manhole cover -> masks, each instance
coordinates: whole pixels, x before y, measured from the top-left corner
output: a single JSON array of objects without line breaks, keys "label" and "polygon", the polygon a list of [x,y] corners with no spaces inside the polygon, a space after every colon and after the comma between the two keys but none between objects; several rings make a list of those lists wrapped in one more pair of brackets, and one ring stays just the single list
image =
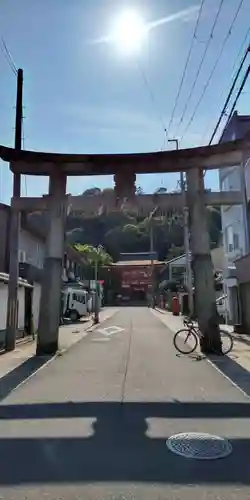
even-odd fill
[{"label": "manhole cover", "polygon": [[229,441],[221,437],[216,436],[204,433],[189,432],[185,433],[182,433],[171,436],[166,442],[166,444],[170,451],[183,457],[201,460],[213,460],[226,457],[232,452],[232,446]]}]

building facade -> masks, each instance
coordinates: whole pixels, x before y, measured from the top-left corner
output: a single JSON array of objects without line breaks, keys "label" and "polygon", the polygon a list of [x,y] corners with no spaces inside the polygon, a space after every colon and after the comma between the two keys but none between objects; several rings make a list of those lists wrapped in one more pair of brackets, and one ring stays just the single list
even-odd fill
[{"label": "building facade", "polygon": [[[37,330],[38,322],[41,287],[41,280],[45,247],[45,238],[33,227],[28,224],[26,217],[21,216],[18,253],[19,263],[19,275],[18,300],[18,329],[21,336],[31,329],[31,314],[33,317],[33,327]],[[9,252],[10,219],[11,211],[10,206],[0,203],[0,225],[1,235],[0,258],[0,267],[1,279],[0,294],[1,310],[0,325],[1,337],[0,342],[2,343],[6,325],[7,304],[8,294]]]},{"label": "building facade", "polygon": [[[225,264],[223,272],[224,282],[224,291],[227,296],[228,318],[230,323],[240,323],[240,302],[239,291],[236,273],[235,261],[245,255],[249,249],[249,234],[248,227],[249,223],[248,219],[246,195],[246,181],[247,157],[241,165],[237,165],[228,168],[224,168],[219,171],[219,182],[221,191],[241,191],[245,202],[243,205],[235,206],[225,206],[221,207],[222,228],[223,242],[225,257]],[[235,112],[221,135],[220,143],[243,138],[250,132],[250,116],[240,115]]]},{"label": "building facade", "polygon": [[[27,325],[27,318],[32,316],[33,327],[36,332],[38,325],[40,305],[41,287],[46,241],[46,230],[40,230],[41,224],[35,223],[26,214],[22,214],[20,226],[18,255],[19,261],[19,275],[18,300],[18,327],[21,335],[30,329],[30,325]],[[0,203],[0,228],[1,234],[0,257],[0,301],[1,305],[0,324],[0,344],[2,343],[6,324],[8,289],[9,257],[10,212],[10,206]],[[62,283],[72,282],[78,279],[84,279],[84,270],[85,258],[76,250],[65,242],[65,253],[63,265]]]},{"label": "building facade", "polygon": [[[186,254],[183,254],[170,260],[165,263],[165,267],[163,271],[164,275],[164,279],[170,282],[174,282],[178,283],[182,285],[188,285],[187,272],[187,267]],[[223,247],[219,247],[211,250],[211,257],[213,265],[214,273],[218,274],[223,272],[224,264],[225,260],[224,255],[224,251]],[[190,261],[192,260],[191,252],[189,256]]]}]

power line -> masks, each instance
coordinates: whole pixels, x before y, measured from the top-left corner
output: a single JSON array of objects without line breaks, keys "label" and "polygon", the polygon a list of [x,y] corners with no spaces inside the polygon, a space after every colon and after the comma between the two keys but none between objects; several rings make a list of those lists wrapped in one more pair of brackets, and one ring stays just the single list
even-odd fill
[{"label": "power line", "polygon": [[243,41],[241,45],[237,55],[236,58],[235,62],[232,69],[232,73],[233,73],[232,77],[233,79],[235,75],[234,72],[236,68],[237,62],[241,55],[241,53],[243,49],[244,48],[247,41],[248,41],[248,48],[250,44],[249,45],[250,32],[250,28],[248,28],[248,29],[245,36]]},{"label": "power line", "polygon": [[222,43],[220,51],[213,66],[211,71],[200,97],[190,118],[182,134],[181,141],[192,123],[195,117],[199,107],[208,88],[212,79],[218,64],[224,51],[225,46],[228,40],[231,35],[233,27],[237,19],[240,10],[243,4],[244,0],[240,0],[237,10],[232,21],[229,29]]},{"label": "power line", "polygon": [[193,48],[197,35],[197,33],[205,0],[201,0],[199,11],[194,30],[189,50],[185,64],[182,75],[180,83],[171,115],[167,131],[168,135],[174,119],[175,113],[179,100],[183,85],[186,75]]},{"label": "power line", "polygon": [[196,85],[197,82],[206,57],[208,50],[213,39],[215,27],[216,27],[218,20],[224,1],[225,0],[220,0],[220,4],[217,11],[211,31],[208,39],[197,71],[187,99],[181,117],[174,135],[176,136],[183,121],[191,98],[195,89]]},{"label": "power line", "polygon": [[12,57],[8,48],[3,37],[1,37],[1,48],[2,52],[10,67],[14,74],[17,75],[17,68]]},{"label": "power line", "polygon": [[[229,86],[230,84],[229,89],[231,89],[231,87],[232,83],[238,74],[239,70],[239,66],[237,70],[236,68],[237,64],[242,52],[243,48],[245,48],[246,43],[248,40],[248,50],[250,45],[249,43],[250,41],[250,29],[249,27],[244,37],[244,39],[240,46],[239,50],[233,64],[231,72],[231,76]],[[210,127],[209,123],[204,132],[201,140],[201,144],[202,144],[206,137],[208,133]],[[243,55],[241,58],[240,66],[246,54],[246,48]],[[220,100],[220,102],[225,95],[224,89],[221,94],[221,96],[219,100]],[[224,113],[225,115],[226,113],[226,108]],[[228,92],[231,90],[228,90],[227,94],[228,96]]]},{"label": "power line", "polygon": [[209,145],[211,145],[214,138],[220,125],[222,119],[225,114],[228,104],[230,100],[236,84],[239,77],[241,71],[248,55],[250,50],[250,45],[249,45],[242,59],[237,72],[235,76],[224,105],[211,137],[210,142],[209,140]]},{"label": "power line", "polygon": [[228,117],[227,123],[227,125],[230,120],[236,105],[239,98],[245,85],[247,80],[250,73],[250,63],[246,71],[240,87],[237,94],[235,99],[231,108],[231,110]]}]

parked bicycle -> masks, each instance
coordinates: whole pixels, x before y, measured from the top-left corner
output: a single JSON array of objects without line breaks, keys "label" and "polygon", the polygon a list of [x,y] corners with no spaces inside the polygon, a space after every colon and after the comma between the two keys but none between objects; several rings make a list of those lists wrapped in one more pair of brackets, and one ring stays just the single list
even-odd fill
[{"label": "parked bicycle", "polygon": [[[176,332],[173,341],[176,350],[182,354],[190,354],[196,350],[198,344],[198,340],[202,338],[202,334],[198,326],[194,324],[194,321],[190,318],[184,318],[183,323],[185,328],[182,329]],[[233,347],[233,338],[231,334],[226,330],[220,329],[220,334],[222,346],[222,353],[225,355],[231,351]]]}]

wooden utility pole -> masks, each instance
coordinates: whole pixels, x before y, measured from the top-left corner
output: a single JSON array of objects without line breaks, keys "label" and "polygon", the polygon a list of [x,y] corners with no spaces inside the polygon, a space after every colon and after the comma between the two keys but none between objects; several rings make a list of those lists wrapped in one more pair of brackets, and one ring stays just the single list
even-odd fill
[{"label": "wooden utility pole", "polygon": [[[10,235],[9,233],[10,242],[9,245],[10,251],[8,293],[7,315],[6,326],[6,332],[5,347],[6,351],[11,351],[15,349],[16,339],[16,334],[18,326],[18,288],[19,266],[18,250],[19,244],[19,227],[20,215],[18,211],[14,211],[11,205]],[[23,70],[18,68],[17,77],[16,112],[15,127],[15,150],[22,150],[22,130],[23,108]],[[21,174],[13,174],[13,198],[19,198],[21,194]]]},{"label": "wooden utility pole", "polygon": [[154,210],[150,213],[149,217],[150,229],[150,253],[151,267],[150,265],[151,271],[151,306],[154,310],[155,308],[155,283],[154,274],[155,274],[154,259],[154,216],[157,212],[159,207],[157,205]]},{"label": "wooden utility pole", "polygon": [[[188,297],[189,314],[192,315],[193,311],[193,299],[192,272],[190,258],[189,230],[189,211],[186,205],[186,189],[185,185],[184,172],[180,172],[180,181],[181,191],[185,201],[184,206],[184,245],[186,264],[186,275],[187,279]],[[179,143],[178,139],[169,139],[168,142],[176,144],[176,150],[179,150]]]}]

